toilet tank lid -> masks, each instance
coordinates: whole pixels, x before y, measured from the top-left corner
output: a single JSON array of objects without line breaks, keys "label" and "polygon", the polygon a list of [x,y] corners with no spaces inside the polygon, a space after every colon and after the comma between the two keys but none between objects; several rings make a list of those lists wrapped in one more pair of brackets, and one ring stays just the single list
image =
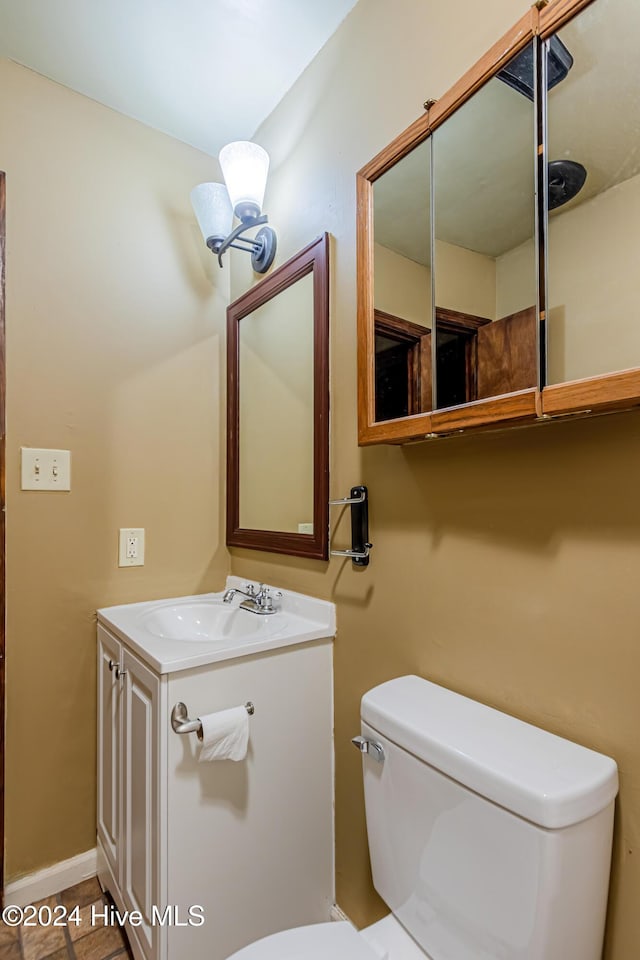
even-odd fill
[{"label": "toilet tank lid", "polygon": [[546,828],[562,828],[586,819],[606,807],[616,796],[618,789],[617,765],[613,759],[531,725],[417,676],[405,676],[384,683],[367,692],[362,698],[361,715],[364,722],[397,745],[477,793],[520,816]]}]

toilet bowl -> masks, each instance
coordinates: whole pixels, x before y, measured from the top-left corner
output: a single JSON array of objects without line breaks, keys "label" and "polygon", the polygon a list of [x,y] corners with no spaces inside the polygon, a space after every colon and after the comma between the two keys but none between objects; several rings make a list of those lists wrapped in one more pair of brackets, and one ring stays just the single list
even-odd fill
[{"label": "toilet bowl", "polygon": [[600,960],[602,948],[610,866],[614,800],[618,789],[617,766],[612,759],[530,725],[413,675],[382,684],[363,696],[361,735],[353,740],[362,752],[367,827],[374,887],[392,910],[387,917],[360,931],[346,921],[312,924],[274,934],[238,950],[229,960]]},{"label": "toilet bowl", "polygon": [[425,955],[391,913],[380,921],[359,931],[350,923],[345,921],[318,923],[280,932],[259,940],[233,954],[228,960],[425,960]]}]

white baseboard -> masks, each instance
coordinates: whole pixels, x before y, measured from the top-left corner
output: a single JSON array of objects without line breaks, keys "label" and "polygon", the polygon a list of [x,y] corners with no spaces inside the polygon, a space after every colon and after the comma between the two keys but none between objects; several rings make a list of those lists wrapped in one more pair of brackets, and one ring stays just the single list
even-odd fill
[{"label": "white baseboard", "polygon": [[348,916],[336,903],[330,909],[330,921],[346,921],[352,923],[351,919]]},{"label": "white baseboard", "polygon": [[5,905],[25,906],[57,893],[97,874],[97,854],[95,848],[84,853],[19,879],[6,885],[4,892],[4,899]]}]

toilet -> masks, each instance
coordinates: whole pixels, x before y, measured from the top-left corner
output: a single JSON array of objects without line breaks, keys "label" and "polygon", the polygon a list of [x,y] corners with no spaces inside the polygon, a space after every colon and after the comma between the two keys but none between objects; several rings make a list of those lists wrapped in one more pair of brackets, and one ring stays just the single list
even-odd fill
[{"label": "toilet", "polygon": [[367,828],[374,886],[391,911],[385,918],[360,931],[345,921],[314,924],[276,933],[237,951],[230,960],[601,960],[609,879],[614,803],[618,788],[617,766],[612,759],[478,703],[417,676],[405,676],[381,684],[364,695],[361,708],[361,736],[353,739],[362,754]]}]

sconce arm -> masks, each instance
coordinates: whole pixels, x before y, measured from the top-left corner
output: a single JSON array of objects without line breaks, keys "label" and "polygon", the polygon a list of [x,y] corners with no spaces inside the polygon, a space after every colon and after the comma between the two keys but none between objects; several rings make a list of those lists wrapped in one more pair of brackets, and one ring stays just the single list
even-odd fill
[{"label": "sconce arm", "polygon": [[[269,218],[265,215],[241,222],[217,247],[211,247],[212,251],[217,254],[220,267],[222,267],[222,254],[231,247],[250,253],[252,266],[256,273],[265,273],[271,265],[275,256],[277,244],[276,232],[267,224]],[[256,226],[261,226],[261,228],[253,239],[241,236],[245,231]]]},{"label": "sconce arm", "polygon": [[255,241],[248,238],[238,237],[235,241],[228,244],[228,248],[243,250],[247,252],[252,252],[256,250],[257,245]]},{"label": "sconce arm", "polygon": [[[261,216],[253,219],[249,222],[242,221],[223,241],[218,250],[218,262],[222,268],[222,256],[227,249],[232,246],[235,240],[239,238],[248,229],[268,222],[268,218],[265,214]],[[256,249],[256,242],[243,237],[244,241],[251,244],[251,249]]]}]

